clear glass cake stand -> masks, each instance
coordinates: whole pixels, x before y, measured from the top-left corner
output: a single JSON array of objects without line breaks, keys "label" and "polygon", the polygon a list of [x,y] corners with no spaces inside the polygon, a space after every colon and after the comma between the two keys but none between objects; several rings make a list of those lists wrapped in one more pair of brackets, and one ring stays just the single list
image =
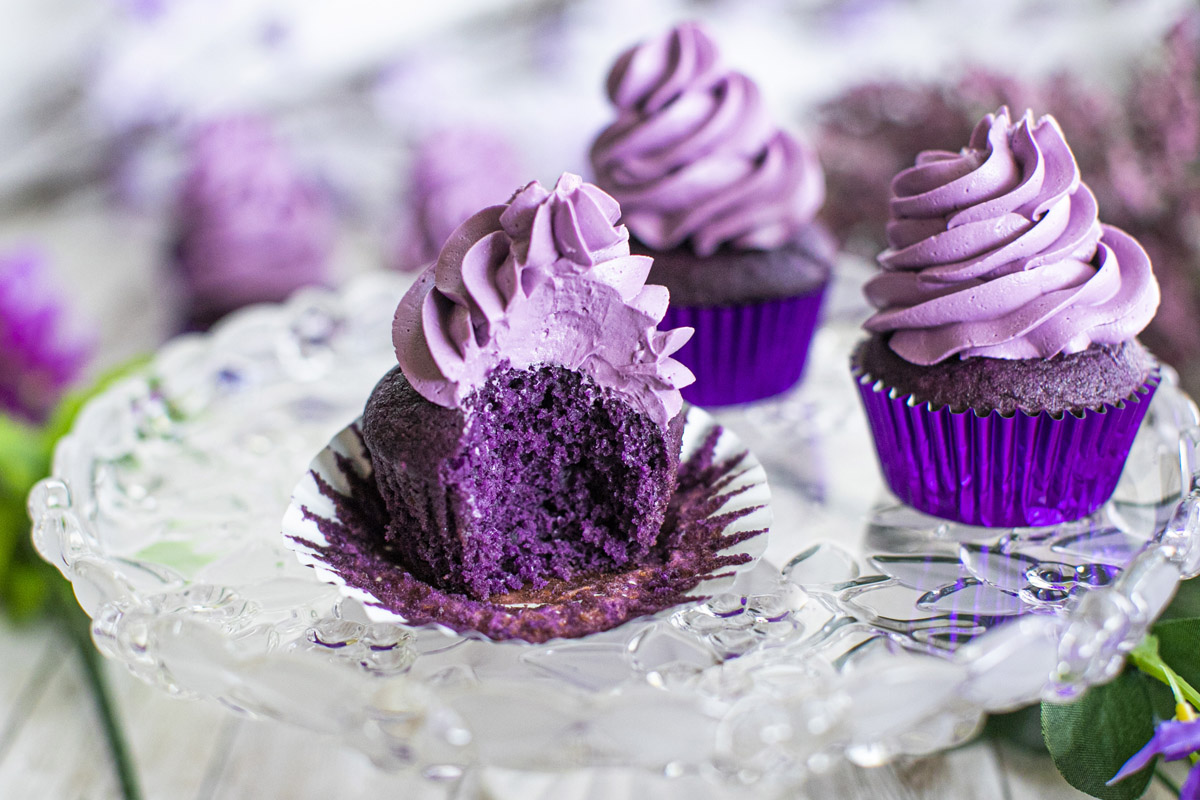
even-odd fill
[{"label": "clear glass cake stand", "polygon": [[1197,412],[1169,371],[1154,400],[1115,498],[1090,519],[1051,528],[990,530],[953,525],[906,510],[884,491],[846,362],[857,333],[854,278],[845,278],[814,348],[804,387],[775,402],[717,413],[768,469],[775,520],[764,557],[725,594],[595,636],[540,645],[502,645],[445,632],[370,622],[360,605],[304,567],[286,549],[279,530],[290,493],[314,454],[359,413],[372,385],[391,363],[390,320],[405,280],[379,274],[362,277],[337,293],[303,292],[285,305],[248,309],[209,334],[183,337],[168,344],[142,374],[116,385],[89,404],[57,451],[53,475],[37,485],[29,500],[37,548],[71,580],[101,651],[155,686],[339,736],[386,767],[416,769],[431,777],[452,777],[475,765],[542,770],[613,766],[738,782],[793,781],[846,759],[866,765],[951,747],[972,735],[985,715],[1045,698],[1066,698],[1110,677],[1168,601],[1181,577],[1200,573]]}]

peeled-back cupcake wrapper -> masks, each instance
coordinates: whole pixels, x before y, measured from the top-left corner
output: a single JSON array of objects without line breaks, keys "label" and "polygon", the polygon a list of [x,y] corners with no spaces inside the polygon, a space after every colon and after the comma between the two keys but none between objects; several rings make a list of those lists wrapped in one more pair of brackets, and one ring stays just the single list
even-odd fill
[{"label": "peeled-back cupcake wrapper", "polygon": [[756,401],[785,392],[800,380],[816,326],[827,283],[823,283],[808,294],[735,306],[670,306],[660,328],[693,327],[695,334],[674,356],[696,375],[696,383],[682,389],[682,398],[697,406],[721,406]]},{"label": "peeled-back cupcake wrapper", "polygon": [[1085,411],[1081,417],[1068,413],[1057,419],[1045,411],[1033,416],[1019,411],[1009,418],[995,411],[983,417],[972,411],[952,412],[946,406],[933,411],[928,403],[912,404],[910,395],[900,395],[857,369],[855,376],[874,437],[883,476],[898,499],[924,513],[968,524],[995,527],[1044,526],[1082,518],[1096,510],[1111,497],[1159,380],[1158,370],[1133,394],[1119,403]]}]

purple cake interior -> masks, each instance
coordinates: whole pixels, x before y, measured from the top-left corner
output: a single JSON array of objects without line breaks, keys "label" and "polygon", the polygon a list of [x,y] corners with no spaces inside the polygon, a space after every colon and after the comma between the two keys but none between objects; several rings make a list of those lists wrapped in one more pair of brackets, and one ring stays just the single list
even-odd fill
[{"label": "purple cake interior", "polygon": [[611,571],[644,559],[656,542],[675,483],[683,423],[681,413],[664,430],[617,395],[584,375],[558,366],[545,366],[535,369],[499,369],[457,409],[426,402],[396,367],[380,381],[366,407],[362,430],[389,518],[385,537],[404,567],[417,578],[439,588],[481,599],[522,589],[538,589],[552,579],[569,580],[578,574]]},{"label": "purple cake interior", "polygon": [[334,513],[327,517],[304,507],[304,515],[315,522],[326,542],[297,540],[315,553],[349,585],[371,594],[377,605],[400,615],[411,625],[439,624],[460,632],[475,631],[495,640],[520,639],[536,643],[558,638],[573,638],[607,630],[640,616],[654,614],[699,597],[694,592],[703,580],[724,574],[751,559],[747,554],[728,551],[736,545],[765,531],[734,529],[735,521],[753,512],[756,507],[721,512],[728,498],[745,490],[732,485],[747,467],[744,452],[728,458],[715,457],[721,429],[715,426],[696,450],[678,467],[676,488],[670,500],[659,536],[647,556],[620,569],[577,574],[570,580],[550,579],[543,588],[523,590],[479,600],[439,588],[415,576],[399,556],[397,547],[378,534],[389,525],[390,515],[382,498],[378,472],[360,471],[349,456],[336,455],[337,471],[346,489],[340,490],[314,472],[319,491],[333,504]]}]

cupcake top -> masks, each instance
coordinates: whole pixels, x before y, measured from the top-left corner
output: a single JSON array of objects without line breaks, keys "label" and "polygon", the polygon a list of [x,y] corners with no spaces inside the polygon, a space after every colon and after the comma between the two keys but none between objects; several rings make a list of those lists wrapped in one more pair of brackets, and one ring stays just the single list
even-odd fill
[{"label": "cupcake top", "polygon": [[626,226],[615,224],[622,211],[614,199],[577,176],[565,172],[550,192],[535,181],[520,189],[506,205],[487,207],[463,223],[448,239],[437,259],[420,277],[398,305],[393,328],[393,341],[401,371],[424,398],[444,407],[457,407],[498,368],[554,364],[582,372],[626,398],[634,407],[664,427],[683,407],[679,389],[694,380],[687,368],[669,356],[689,339],[692,329],[656,330],[667,309],[668,293],[664,287],[644,284],[652,259],[630,254]]},{"label": "cupcake top", "polygon": [[893,180],[887,236],[889,248],[878,257],[884,271],[866,283],[865,294],[877,311],[864,325],[872,333],[890,334],[889,345],[896,354],[912,364],[931,365],[953,356],[1028,359],[1080,352],[1094,345],[1114,345],[1133,339],[1153,317],[1160,295],[1146,252],[1124,231],[1099,223],[1096,199],[1080,178],[1079,169],[1056,121],[1048,115],[1035,122],[1030,111],[1014,123],[1004,106],[978,123],[967,147],[959,152],[927,151]]},{"label": "cupcake top", "polygon": [[608,77],[607,92],[618,113],[617,120],[599,135],[590,153],[598,184],[620,202],[625,224],[642,243],[656,250],[669,250],[687,242],[698,256],[709,256],[721,248],[770,250],[785,244],[812,221],[824,198],[824,177],[814,151],[775,125],[753,80],[722,65],[715,44],[697,23],[684,23],[657,38],[632,47],[618,58]]}]

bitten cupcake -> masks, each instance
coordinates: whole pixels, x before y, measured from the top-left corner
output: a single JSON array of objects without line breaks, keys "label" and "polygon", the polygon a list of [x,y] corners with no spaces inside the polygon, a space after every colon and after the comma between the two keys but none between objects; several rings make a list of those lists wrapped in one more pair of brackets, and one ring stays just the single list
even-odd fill
[{"label": "bitten cupcake", "polygon": [[645,284],[651,260],[631,253],[614,199],[574,175],[564,174],[551,192],[531,182],[504,205],[485,208],[458,228],[397,308],[392,335],[399,364],[375,387],[364,412],[362,432],[389,519],[386,536],[409,573],[430,585],[478,599],[637,564],[656,542],[676,480],[684,418],[680,388],[692,380],[688,369],[670,357],[692,333],[688,329],[657,330],[669,302],[666,288]]},{"label": "bitten cupcake", "polygon": [[1005,107],[982,119],[962,152],[927,151],[893,180],[887,250],[878,257],[884,271],[868,282],[864,293],[877,311],[864,325],[871,334],[851,359],[885,479],[900,500],[935,516],[983,526],[1047,525],[1084,517],[1099,508],[1112,494],[1159,378],[1155,360],[1135,339],[1157,309],[1160,294],[1146,253],[1131,236],[1099,222],[1097,205],[1055,120],[1047,115],[1036,121],[1029,112],[1015,123]]},{"label": "bitten cupcake", "polygon": [[607,92],[619,115],[597,138],[590,153],[598,185],[620,202],[634,251],[655,257],[650,280],[667,286],[672,296],[666,324],[693,326],[696,335],[676,356],[696,374],[696,383],[683,392],[689,402],[712,406],[749,402],[785,392],[800,379],[833,261],[833,240],[813,219],[824,198],[824,178],[814,151],[773,123],[754,81],[721,65],[715,45],[699,25],[688,22],[619,56],[607,80]]}]

